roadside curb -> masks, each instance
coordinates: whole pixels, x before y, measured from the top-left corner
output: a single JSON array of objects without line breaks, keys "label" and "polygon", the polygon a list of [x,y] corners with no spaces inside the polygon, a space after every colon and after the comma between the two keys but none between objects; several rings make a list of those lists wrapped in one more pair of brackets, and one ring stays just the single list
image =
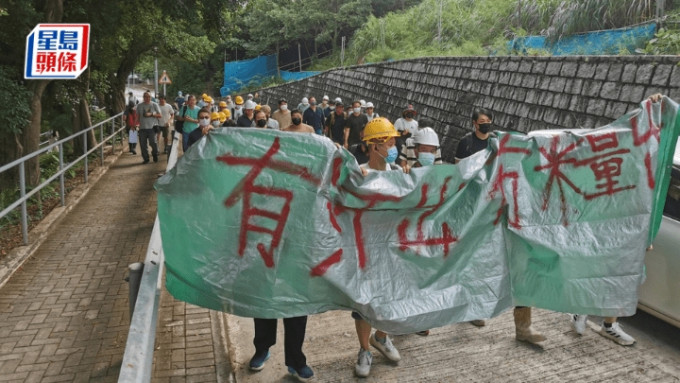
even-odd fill
[{"label": "roadside curb", "polygon": [[65,206],[57,206],[37,225],[29,232],[29,244],[12,249],[4,259],[0,263],[0,289],[6,284],[15,272],[19,270],[26,261],[35,253],[58,223],[88,194],[91,189],[110,168],[110,166],[125,152],[123,148],[119,153],[114,150],[114,154],[107,157],[102,165],[88,174],[88,183],[81,184],[68,193],[65,200]]}]

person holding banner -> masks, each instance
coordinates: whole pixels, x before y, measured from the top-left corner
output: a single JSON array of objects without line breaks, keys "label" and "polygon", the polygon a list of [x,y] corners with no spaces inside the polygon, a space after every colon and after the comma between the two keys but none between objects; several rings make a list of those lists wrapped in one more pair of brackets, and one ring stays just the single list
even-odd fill
[{"label": "person holding banner", "polygon": [[[285,363],[290,374],[301,381],[306,381],[314,377],[314,372],[306,363],[306,357],[302,350],[306,330],[307,316],[283,318],[284,328],[284,343]],[[249,363],[249,368],[254,371],[262,370],[266,361],[270,357],[269,348],[276,344],[277,319],[266,319],[254,318],[255,334],[253,342],[256,350]],[[290,132],[309,133],[315,133],[313,128],[301,123],[302,115],[298,109],[291,112],[295,124],[281,130]],[[258,128],[266,128],[267,117],[264,111],[260,110],[254,116]]]},{"label": "person holding banner", "polygon": [[[472,119],[475,131],[464,136],[459,143],[455,155],[455,160],[457,164],[459,161],[487,148],[488,144],[488,138],[493,136],[492,127],[493,116],[491,112],[485,109],[477,109],[473,112]],[[516,339],[534,344],[547,340],[545,336],[537,332],[531,328],[531,307],[516,306],[513,313],[516,331]],[[486,324],[485,320],[481,319],[470,321],[474,325],[480,327]]]},{"label": "person holding banner", "polygon": [[[364,127],[362,140],[367,143],[369,161],[359,166],[365,176],[370,172],[394,170],[403,171],[401,167],[395,164],[398,155],[398,151],[395,145],[395,139],[399,135],[390,121],[380,117],[374,119]],[[373,346],[392,362],[397,362],[402,358],[386,333],[377,329],[372,336],[372,326],[355,310],[351,315],[355,320],[356,331],[360,346],[357,362],[355,366],[355,374],[359,377],[367,377],[370,372],[373,357],[370,351],[369,344]]]}]

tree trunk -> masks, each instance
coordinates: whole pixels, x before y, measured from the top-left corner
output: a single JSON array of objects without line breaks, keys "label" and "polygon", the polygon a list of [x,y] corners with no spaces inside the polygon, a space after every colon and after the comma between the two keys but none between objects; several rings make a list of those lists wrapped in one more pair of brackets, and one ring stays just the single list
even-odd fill
[{"label": "tree trunk", "polygon": [[[17,153],[17,157],[29,154],[39,149],[41,128],[42,103],[41,100],[44,91],[50,80],[35,80],[28,85],[33,93],[30,104],[31,114],[31,118],[29,123],[24,129],[21,136],[21,142],[22,148]],[[33,186],[39,184],[40,177],[39,156],[36,156],[26,162],[25,170],[26,172],[26,181],[28,185]]]}]

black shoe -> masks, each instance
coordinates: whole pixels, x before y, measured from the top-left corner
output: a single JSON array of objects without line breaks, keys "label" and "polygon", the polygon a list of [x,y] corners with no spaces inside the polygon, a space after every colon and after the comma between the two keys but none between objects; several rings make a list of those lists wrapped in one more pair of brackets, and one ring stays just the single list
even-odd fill
[{"label": "black shoe", "polygon": [[143,162],[143,164],[145,164],[149,163],[149,160],[147,159],[146,158]]},{"label": "black shoe", "polygon": [[133,154],[131,155],[136,155],[137,154],[136,151],[133,150],[131,153]]},{"label": "black shoe", "polygon": [[153,158],[154,163],[157,163],[158,162],[158,158],[156,157]]}]

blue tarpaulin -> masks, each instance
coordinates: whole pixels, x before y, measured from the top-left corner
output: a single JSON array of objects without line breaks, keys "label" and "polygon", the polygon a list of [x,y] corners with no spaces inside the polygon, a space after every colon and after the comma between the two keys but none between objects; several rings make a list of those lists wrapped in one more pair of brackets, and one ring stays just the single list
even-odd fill
[{"label": "blue tarpaulin", "polygon": [[[269,55],[267,56],[260,56],[252,59],[228,62],[224,63],[224,85],[220,90],[221,96],[225,96],[246,86],[260,84],[265,80],[277,76],[278,72],[276,55]],[[281,71],[281,76],[284,81],[293,81],[303,79],[320,73],[310,71],[300,72]]]},{"label": "blue tarpaulin", "polygon": [[623,51],[634,52],[641,42],[646,42],[654,37],[657,25],[653,22],[638,26],[577,34],[564,37],[554,43],[550,43],[545,36],[535,36],[517,37],[508,43],[508,47],[511,51],[525,53],[530,49],[541,50],[546,50],[553,56],[568,55],[588,55],[619,54]]}]

